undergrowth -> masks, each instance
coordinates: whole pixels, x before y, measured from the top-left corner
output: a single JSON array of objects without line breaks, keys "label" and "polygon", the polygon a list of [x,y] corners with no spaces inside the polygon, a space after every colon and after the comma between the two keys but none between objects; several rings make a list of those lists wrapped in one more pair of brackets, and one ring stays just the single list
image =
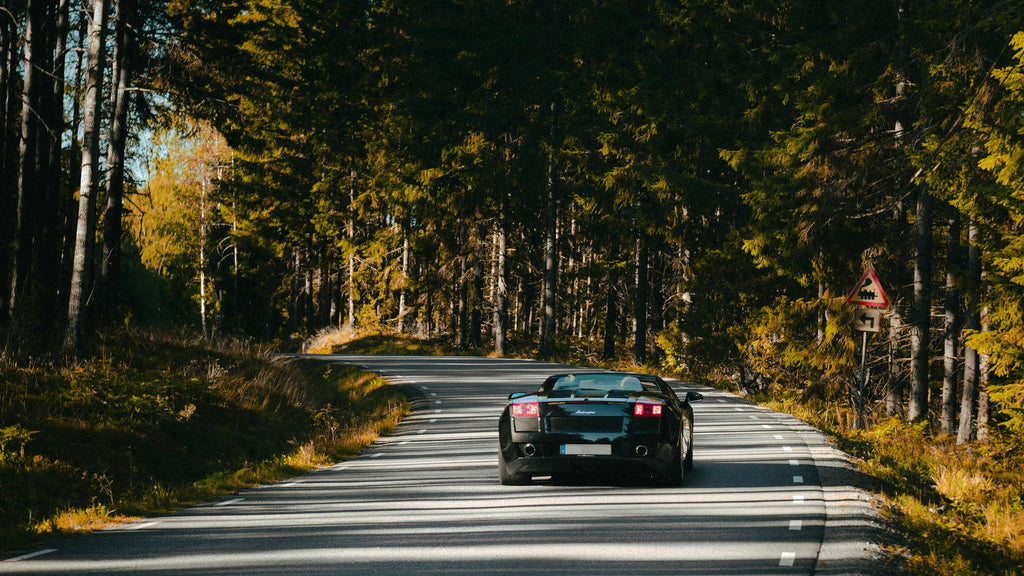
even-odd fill
[{"label": "undergrowth", "polygon": [[882,514],[906,540],[904,573],[911,576],[933,576],[1012,575],[1024,573],[1024,457],[998,441],[957,446],[954,438],[936,436],[926,423],[912,424],[897,418],[882,419],[862,431],[848,426],[853,420],[852,409],[789,393],[786,397],[760,398],[766,406],[795,415],[831,435],[840,447],[856,459],[859,469],[872,484],[868,488],[885,497],[888,505]]},{"label": "undergrowth", "polygon": [[251,343],[230,339],[211,343],[190,335],[124,330],[94,339],[77,362],[38,359],[18,365],[6,360],[0,366],[0,549],[28,546],[53,535],[92,530],[140,516],[164,512],[258,483],[279,480],[356,454],[381,433],[395,426],[408,410],[408,402],[382,380],[352,368],[306,360],[282,359]]}]

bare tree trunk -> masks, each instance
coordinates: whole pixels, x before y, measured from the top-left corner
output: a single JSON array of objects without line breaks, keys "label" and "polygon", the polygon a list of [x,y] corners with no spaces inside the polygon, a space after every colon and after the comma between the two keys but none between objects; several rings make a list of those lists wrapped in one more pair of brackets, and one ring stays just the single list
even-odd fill
[{"label": "bare tree trunk", "polygon": [[347,312],[345,327],[350,330],[354,328],[355,324],[355,250],[354,246],[355,226],[355,192],[356,172],[353,168],[350,173],[349,207],[350,213],[347,225],[347,235],[349,243],[348,248],[349,252],[347,260],[348,267],[347,271],[348,275]]},{"label": "bare tree trunk", "polygon": [[95,223],[95,200],[93,196],[96,186],[99,156],[99,141],[101,98],[105,57],[104,42],[106,22],[106,0],[92,0],[87,49],[88,63],[84,103],[82,167],[80,183],[78,219],[67,326],[63,348],[67,352],[77,350],[91,282]]},{"label": "bare tree trunk", "polygon": [[41,183],[36,148],[42,144],[38,140],[38,129],[41,91],[45,82],[40,73],[43,68],[44,53],[46,49],[43,31],[46,0],[28,0],[26,4],[26,16],[24,38],[24,64],[22,96],[21,135],[19,154],[19,171],[15,212],[14,257],[10,282],[8,312],[13,319],[23,313],[21,300],[27,293],[33,254],[33,244]]},{"label": "bare tree trunk", "polygon": [[409,276],[409,243],[408,232],[403,226],[402,264],[401,265],[401,286],[399,296],[397,327],[399,333],[404,333],[406,328],[405,322],[406,308],[406,294]]},{"label": "bare tree trunk", "polygon": [[301,314],[299,318],[300,326],[307,336],[315,333],[316,317],[314,294],[313,290],[314,286],[315,275],[320,267],[314,266],[315,258],[315,251],[311,240],[304,243],[304,265],[301,273],[302,285],[300,296],[300,306]]},{"label": "bare tree trunk", "polygon": [[200,185],[199,242],[198,250],[199,256],[199,296],[201,323],[201,328],[204,339],[208,339],[211,335],[208,330],[207,313],[206,304],[207,300],[206,287],[206,265],[207,257],[206,253],[207,241],[207,179],[205,174],[201,176]]},{"label": "bare tree trunk", "polygon": [[104,231],[100,278],[101,315],[107,322],[112,319],[120,302],[122,221],[125,167],[124,160],[128,129],[128,89],[132,74],[129,26],[128,18],[135,13],[134,0],[118,0],[117,22],[115,28],[113,68],[111,96],[112,116],[107,153],[107,199],[104,217]]},{"label": "bare tree trunk", "polygon": [[290,283],[288,317],[289,315],[287,328],[289,337],[297,334],[302,324],[302,300],[303,280],[302,275],[303,267],[303,247],[297,242],[292,248],[291,276]]},{"label": "bare tree trunk", "polygon": [[638,365],[643,365],[646,361],[648,315],[647,311],[648,299],[648,273],[649,259],[648,244],[642,232],[637,236],[636,247],[636,261],[635,282],[636,292],[634,304],[634,362]]},{"label": "bare tree trunk", "polygon": [[956,426],[956,409],[957,369],[959,346],[959,339],[962,321],[959,292],[956,282],[956,275],[960,267],[960,236],[961,230],[959,214],[955,214],[950,220],[948,229],[945,316],[944,365],[940,430],[941,434],[952,434]]},{"label": "bare tree trunk", "polygon": [[[979,356],[977,351],[969,345],[964,346],[964,381],[961,395],[960,418],[957,436],[957,444],[965,444],[974,438],[974,415],[975,397],[979,379]],[[980,298],[981,268],[981,251],[978,245],[978,227],[976,221],[972,218],[969,225],[968,242],[968,299],[965,330],[980,330],[981,322],[979,306]]]},{"label": "bare tree trunk", "polygon": [[[77,96],[85,93],[85,71],[88,65],[88,56],[84,50],[76,50],[73,91],[76,95],[71,103],[69,134],[69,151],[70,165],[68,179],[70,183],[81,182],[81,169],[82,141],[80,137],[82,124],[83,110],[82,98]],[[60,274],[62,286],[69,285],[73,271],[76,234],[78,200],[72,197],[62,199],[63,227],[62,234],[64,241],[61,251]],[[77,34],[80,39],[88,38],[89,19],[79,17]]]},{"label": "bare tree trunk", "polygon": [[609,270],[609,275],[607,279],[605,316],[602,358],[606,360],[614,359],[615,355],[615,342],[617,334],[618,314],[617,301],[617,296],[615,288],[615,277]]},{"label": "bare tree trunk", "polygon": [[[539,351],[540,358],[549,358],[554,354],[555,344],[554,336],[556,325],[556,299],[558,268],[557,223],[558,202],[557,189],[557,176],[553,158],[549,158],[547,172],[544,250],[544,265],[542,299],[542,312]],[[553,142],[559,119],[558,103],[553,99],[550,105],[550,130]]]},{"label": "bare tree trunk", "polygon": [[907,417],[912,421],[928,419],[929,374],[930,300],[931,252],[931,197],[926,187],[922,186],[919,191],[917,205],[914,280],[914,298],[912,312],[911,339],[911,390]]},{"label": "bare tree trunk", "polygon": [[665,306],[664,285],[665,270],[664,272],[665,260],[663,246],[659,240],[657,249],[652,257],[654,264],[650,267],[649,280],[649,315],[648,330],[651,337],[648,338],[648,352],[647,361],[657,364],[661,359],[661,350],[658,345],[656,336],[664,329],[664,316],[663,311]]},{"label": "bare tree trunk", "polygon": [[456,310],[456,314],[458,330],[458,347],[463,350],[469,346],[468,333],[469,327],[467,294],[468,290],[467,283],[467,266],[466,257],[459,258],[460,273],[458,279],[458,297]]},{"label": "bare tree trunk", "polygon": [[495,356],[502,357],[506,355],[506,339],[508,314],[507,291],[506,248],[506,203],[502,202],[495,230],[495,254],[493,318],[494,346]]},{"label": "bare tree trunk", "polygon": [[57,324],[57,313],[52,304],[57,295],[59,281],[58,272],[60,256],[57,227],[60,212],[52,208],[58,205],[58,192],[60,188],[60,153],[63,127],[63,83],[57,80],[63,73],[62,63],[67,27],[67,18],[57,5],[51,0],[43,2],[42,33],[34,40],[41,53],[36,61],[38,84],[35,96],[35,106],[32,113],[36,116],[32,164],[34,168],[31,205],[31,259],[29,275],[24,277],[31,285],[21,299],[22,311],[28,311],[36,326],[49,327]]},{"label": "bare tree trunk", "polygon": [[[17,67],[18,42],[17,25],[13,18],[0,13],[0,246],[7,247],[12,245],[16,222],[14,216],[16,212],[17,188],[13,172],[13,152],[16,147],[10,126],[16,115],[16,107],[17,99],[15,89],[17,83],[13,81]],[[0,324],[8,318],[9,293],[12,270],[12,259],[9,250],[4,249],[0,251],[0,283],[3,287],[0,291]]]},{"label": "bare tree trunk", "polygon": [[[976,436],[978,441],[987,442],[989,439],[990,399],[987,391],[988,377],[988,369],[989,355],[985,354],[979,354],[979,362],[978,385],[979,391],[978,406],[977,429]],[[981,311],[981,330],[985,332],[989,331],[988,311],[987,308]]]},{"label": "bare tree trunk", "polygon": [[476,220],[471,226],[468,261],[468,271],[470,275],[468,300],[469,310],[468,345],[475,348],[482,346],[482,331],[484,296],[483,292],[484,286],[483,259],[480,254],[483,249],[483,241],[479,224],[480,220],[478,216]]},{"label": "bare tree trunk", "polygon": [[900,363],[901,353],[901,348],[899,340],[903,324],[902,317],[897,308],[889,317],[890,324],[888,366],[889,384],[886,391],[886,415],[891,416],[903,416],[903,384],[904,372]]},{"label": "bare tree trunk", "polygon": [[333,298],[334,288],[332,265],[334,258],[334,253],[332,248],[324,243],[319,253],[319,290],[316,297],[317,305],[317,323],[316,330],[332,325],[334,314]]},{"label": "bare tree trunk", "polygon": [[427,338],[432,337],[435,331],[434,314],[434,294],[432,288],[428,285],[425,297],[423,318],[424,316],[423,327],[424,333]]}]

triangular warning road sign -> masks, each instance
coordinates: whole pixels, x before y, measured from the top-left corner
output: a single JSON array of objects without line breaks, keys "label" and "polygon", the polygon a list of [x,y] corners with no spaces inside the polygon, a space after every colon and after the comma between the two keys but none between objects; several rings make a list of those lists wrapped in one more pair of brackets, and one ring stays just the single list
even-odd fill
[{"label": "triangular warning road sign", "polygon": [[889,301],[883,289],[873,268],[868,268],[848,296],[846,302],[849,304],[874,307],[883,307],[888,306]]}]

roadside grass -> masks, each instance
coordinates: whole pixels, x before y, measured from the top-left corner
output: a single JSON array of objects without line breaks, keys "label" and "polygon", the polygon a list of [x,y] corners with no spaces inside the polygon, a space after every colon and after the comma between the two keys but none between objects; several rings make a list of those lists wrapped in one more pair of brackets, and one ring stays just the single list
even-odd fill
[{"label": "roadside grass", "polygon": [[82,360],[71,364],[58,359],[34,360],[29,366],[0,361],[0,550],[30,546],[57,535],[88,531],[172,510],[260,483],[276,481],[353,456],[400,422],[408,410],[408,401],[383,380],[350,367],[330,366],[315,361],[276,358],[269,350],[244,341],[224,339],[209,343],[195,336],[124,329],[92,341]]},{"label": "roadside grass", "polygon": [[830,435],[840,448],[855,458],[859,469],[871,483],[867,488],[885,497],[888,504],[882,515],[905,540],[903,549],[892,552],[905,557],[902,573],[912,576],[935,576],[1014,575],[1024,573],[1024,457],[998,438],[991,442],[957,446],[953,437],[937,437],[923,424],[911,424],[896,418],[881,419],[865,430],[858,430],[848,425],[855,417],[852,409],[790,394],[780,397],[777,393],[771,398],[754,398],[770,408],[795,415]]},{"label": "roadside grass", "polygon": [[454,346],[445,338],[420,338],[405,334],[387,334],[376,331],[342,328],[330,328],[321,331],[306,344],[305,351],[314,354],[355,354],[378,355],[409,355],[438,356],[451,354],[478,355],[478,351],[456,351]]}]

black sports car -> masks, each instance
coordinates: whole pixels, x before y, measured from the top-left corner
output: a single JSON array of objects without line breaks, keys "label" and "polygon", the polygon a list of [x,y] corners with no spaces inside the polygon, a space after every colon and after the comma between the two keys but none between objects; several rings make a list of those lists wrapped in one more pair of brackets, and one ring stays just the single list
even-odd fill
[{"label": "black sports car", "polygon": [[690,391],[682,401],[660,377],[641,374],[613,372],[589,372],[554,375],[546,379],[539,390],[531,394],[519,393],[511,394],[499,422],[499,474],[502,485],[530,484],[533,476],[545,476],[579,472],[596,468],[651,474],[667,485],[681,486],[684,471],[692,468],[693,411],[690,404],[704,399],[700,393]]}]

